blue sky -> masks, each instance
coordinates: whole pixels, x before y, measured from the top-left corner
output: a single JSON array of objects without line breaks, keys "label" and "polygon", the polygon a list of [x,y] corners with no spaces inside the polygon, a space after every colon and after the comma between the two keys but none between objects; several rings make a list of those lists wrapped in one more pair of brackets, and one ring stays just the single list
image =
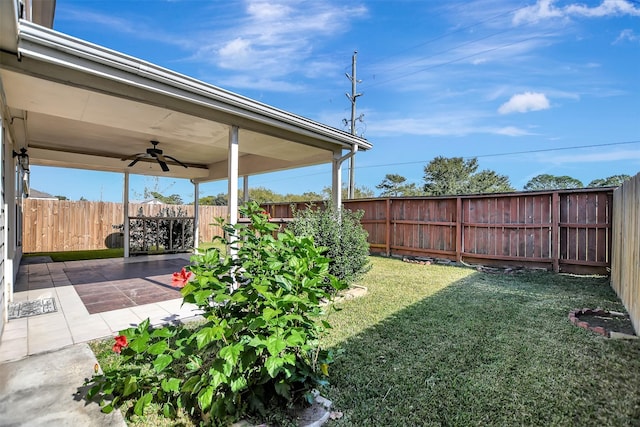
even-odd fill
[{"label": "blue sky", "polygon": [[[640,0],[590,0],[581,2],[544,0],[522,2],[495,0],[461,1],[401,0],[338,1],[330,0],[210,0],[163,0],[146,1],[58,0],[53,29],[129,54],[274,106],[346,130],[343,119],[350,117],[350,102],[344,94],[352,89],[345,73],[351,73],[351,55],[357,49],[358,113],[364,115],[355,128],[375,146],[371,151],[357,154],[355,184],[375,189],[387,173],[396,173],[421,186],[425,165],[436,156],[478,157],[481,168],[507,175],[518,190],[537,174],[569,175],[584,182],[617,174],[634,175],[640,171]],[[122,175],[33,166],[31,176],[32,188],[77,199],[122,201]],[[330,165],[319,166],[251,177],[249,185],[266,187],[280,193],[319,192],[330,183]],[[132,197],[141,194],[145,186],[192,201],[192,185],[185,181],[132,176]],[[226,191],[226,181],[200,185],[201,197]]]}]

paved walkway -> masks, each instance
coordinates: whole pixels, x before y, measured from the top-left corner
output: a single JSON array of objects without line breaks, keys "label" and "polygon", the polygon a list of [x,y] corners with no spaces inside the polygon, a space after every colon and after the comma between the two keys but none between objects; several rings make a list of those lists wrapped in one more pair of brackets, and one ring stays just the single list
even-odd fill
[{"label": "paved walkway", "polygon": [[[82,387],[85,379],[92,376],[96,359],[86,342],[116,335],[118,331],[134,326],[148,317],[153,325],[197,318],[196,306],[181,306],[182,300],[178,291],[170,286],[173,272],[188,264],[188,254],[54,263],[45,260],[25,258],[20,268],[13,302],[37,301],[53,298],[57,311],[9,320],[0,339],[0,426],[25,427],[73,426],[126,427],[125,421],[118,410],[104,415],[97,403],[85,401],[86,387]],[[46,304],[48,310],[52,304]]]},{"label": "paved walkway", "polygon": [[170,287],[172,273],[188,263],[189,254],[155,255],[151,257],[139,257],[57,263],[24,264],[20,266],[13,303],[54,297],[57,312],[9,320],[0,339],[0,363],[21,359],[27,356],[60,349],[75,344],[116,335],[118,331],[136,325],[148,317],[154,325],[197,317],[196,307],[191,305],[181,306],[182,300],[178,291]]}]

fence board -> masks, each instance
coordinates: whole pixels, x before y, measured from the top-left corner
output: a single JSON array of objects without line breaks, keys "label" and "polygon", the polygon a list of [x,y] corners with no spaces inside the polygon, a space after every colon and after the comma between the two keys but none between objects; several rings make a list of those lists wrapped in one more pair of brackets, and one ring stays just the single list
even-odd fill
[{"label": "fence board", "polygon": [[[103,249],[110,247],[122,247],[123,241],[119,227],[123,222],[123,205],[119,203],[99,202],[81,202],[35,199],[25,199],[23,213],[23,253]],[[222,231],[219,227],[211,225],[216,217],[227,217],[227,206],[199,206],[200,224],[200,242],[212,241],[214,236],[222,235]],[[169,208],[180,209],[188,215],[193,217],[194,205],[165,205],[129,204],[129,216],[136,216],[140,211],[146,216],[155,216],[163,209]]]},{"label": "fence board", "polygon": [[[611,233],[612,188],[537,192],[527,192],[492,195],[482,195],[451,197],[420,197],[348,200],[343,203],[347,209],[365,211],[362,221],[363,226],[368,232],[371,252],[399,256],[406,255],[425,256],[492,263],[503,265],[523,265],[542,266],[558,271],[582,273],[606,273],[610,263]],[[266,204],[267,209],[289,215],[288,203]],[[298,204],[299,208],[304,208],[304,204]]]},{"label": "fence board", "polygon": [[640,202],[640,173],[626,182],[614,192],[613,196],[612,235],[613,233],[611,260],[611,285],[625,306],[630,316],[636,332],[640,332]]}]

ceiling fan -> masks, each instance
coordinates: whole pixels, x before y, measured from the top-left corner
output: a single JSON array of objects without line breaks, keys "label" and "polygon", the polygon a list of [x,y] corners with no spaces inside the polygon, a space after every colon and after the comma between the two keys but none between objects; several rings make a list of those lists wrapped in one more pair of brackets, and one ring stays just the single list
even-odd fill
[{"label": "ceiling fan", "polygon": [[150,141],[153,146],[152,148],[147,148],[145,153],[140,153],[121,159],[124,160],[134,160],[127,167],[131,167],[135,165],[138,161],[147,159],[151,160],[155,159],[158,163],[164,172],[168,172],[169,170],[166,159],[169,159],[177,164],[187,168],[187,165],[173,157],[168,155],[163,155],[163,150],[158,149],[157,146],[160,142],[152,140]]}]

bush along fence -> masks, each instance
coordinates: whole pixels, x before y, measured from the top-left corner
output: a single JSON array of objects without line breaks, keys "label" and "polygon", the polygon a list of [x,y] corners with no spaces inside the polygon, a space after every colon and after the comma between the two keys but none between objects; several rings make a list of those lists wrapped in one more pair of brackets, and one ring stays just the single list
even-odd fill
[{"label": "bush along fence", "polygon": [[640,334],[640,173],[633,178],[625,182],[622,186],[615,190],[613,197],[613,241],[612,254],[611,285],[625,306],[628,311],[636,332]]},{"label": "bush along fence", "polygon": [[[384,198],[344,201],[344,208],[363,211],[362,224],[369,234],[368,240],[371,253],[400,256],[437,258],[489,265],[531,267],[538,267],[560,272],[607,274],[610,266],[612,201],[613,188],[590,189],[444,197]],[[292,209],[306,209],[306,203],[264,204],[271,217],[284,223],[292,216]]]},{"label": "bush along fence", "polygon": [[[124,241],[122,231],[124,213],[123,204],[106,202],[85,202],[33,199],[27,198],[23,204],[23,253],[104,249],[123,247]],[[228,211],[226,206],[199,206],[199,234],[201,242],[211,241],[213,237],[222,235],[222,229],[214,224],[215,218],[227,216]],[[182,216],[194,217],[194,205],[167,205],[135,204],[131,203],[129,207],[128,217],[156,217],[163,210],[170,208],[180,212]],[[173,226],[166,224],[172,231],[172,242],[179,243],[180,235],[177,221]],[[147,242],[149,246],[156,243]]]}]

